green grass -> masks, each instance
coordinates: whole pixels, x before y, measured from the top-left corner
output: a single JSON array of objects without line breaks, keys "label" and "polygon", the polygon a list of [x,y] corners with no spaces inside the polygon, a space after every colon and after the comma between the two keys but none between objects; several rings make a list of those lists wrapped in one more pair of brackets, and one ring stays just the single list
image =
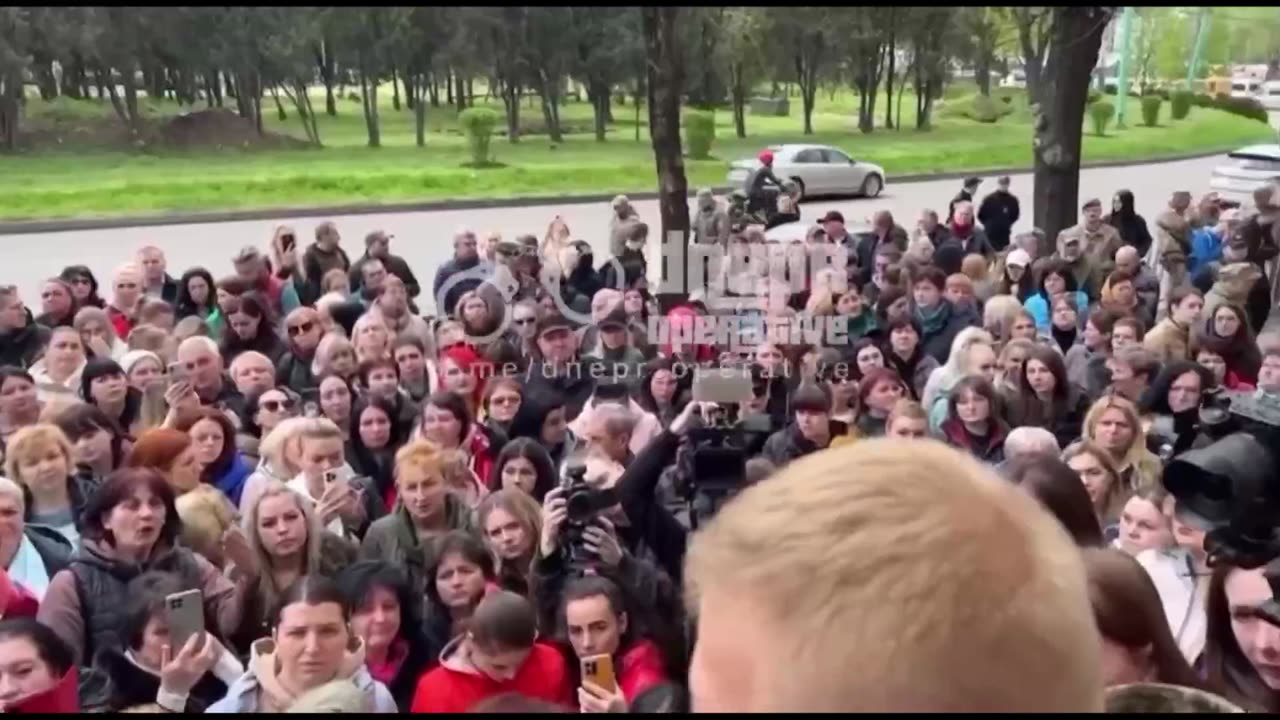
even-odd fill
[{"label": "green grass", "polygon": [[[46,141],[29,152],[0,158],[0,219],[150,214],[159,212],[468,198],[494,198],[647,191],[656,188],[654,163],[646,126],[636,142],[635,108],[615,105],[606,143],[596,142],[590,128],[591,110],[585,103],[568,103],[562,110],[562,121],[582,130],[553,145],[545,135],[523,136],[517,144],[495,137],[491,147],[501,167],[473,170],[461,166],[470,159],[449,107],[429,110],[427,147],[415,147],[413,112],[391,110],[390,92],[380,91],[383,148],[369,149],[359,102],[341,100],[338,117],[318,118],[324,149],[272,150],[214,149],[195,152],[113,149],[84,131],[107,129],[119,135],[111,105],[88,101],[29,102],[27,122],[32,126],[60,128],[68,139],[61,146]],[[856,157],[881,164],[892,175],[1027,166],[1032,162],[1030,115],[1021,92],[1010,92],[1013,111],[992,125],[965,118],[964,107],[972,102],[972,88],[955,87],[935,114],[935,129],[925,133],[879,129],[867,136],[856,131],[857,98],[846,90],[833,96],[820,92],[812,136],[803,136],[799,99],[793,97],[790,117],[747,116],[748,139],[736,139],[729,110],[716,112],[717,134],[710,161],[685,161],[691,187],[723,184],[729,160],[752,156],[764,145],[785,142],[815,142],[839,146]],[[1157,158],[1197,149],[1224,149],[1275,137],[1265,125],[1218,111],[1196,108],[1187,119],[1150,129],[1136,124],[1099,138],[1085,132],[1085,161]],[[302,137],[301,124],[290,108],[288,121],[280,121],[269,98],[262,106],[267,130]],[[173,103],[142,99],[144,116],[159,120],[178,112]],[[521,107],[522,121],[542,125],[540,106],[525,104]],[[909,128],[914,126],[915,98],[909,94],[901,104]],[[877,123],[883,122],[884,98],[879,99]],[[323,96],[316,94],[313,101],[322,111]]]}]

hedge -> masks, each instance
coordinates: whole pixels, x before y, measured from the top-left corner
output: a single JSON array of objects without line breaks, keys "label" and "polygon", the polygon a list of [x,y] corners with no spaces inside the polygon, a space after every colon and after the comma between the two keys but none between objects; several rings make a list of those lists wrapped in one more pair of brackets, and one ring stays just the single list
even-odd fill
[{"label": "hedge", "polygon": [[688,110],[684,116],[684,124],[689,156],[694,159],[706,159],[710,157],[710,152],[715,136],[715,127],[714,116],[712,112],[696,110]]},{"label": "hedge", "polygon": [[1107,127],[1114,116],[1115,112],[1115,108],[1111,102],[1104,100],[1100,100],[1090,105],[1088,109],[1093,123],[1094,134],[1098,136],[1104,136]]},{"label": "hedge", "polygon": [[463,110],[458,117],[459,124],[467,137],[472,159],[472,165],[479,167],[491,163],[490,150],[490,144],[494,129],[499,123],[499,114],[490,108],[474,107]]},{"label": "hedge", "polygon": [[1157,95],[1149,95],[1141,98],[1141,110],[1143,118],[1143,123],[1148,127],[1156,127],[1158,124],[1160,111],[1163,100]]}]

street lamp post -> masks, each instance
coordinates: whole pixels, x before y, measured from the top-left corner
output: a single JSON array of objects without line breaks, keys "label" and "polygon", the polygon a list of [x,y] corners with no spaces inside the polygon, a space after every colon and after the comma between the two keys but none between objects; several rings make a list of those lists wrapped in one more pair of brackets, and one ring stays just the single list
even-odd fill
[{"label": "street lamp post", "polygon": [[1194,84],[1197,70],[1201,60],[1208,33],[1210,21],[1209,8],[1201,8],[1198,19],[1196,36],[1192,56],[1189,63],[1187,75],[1187,90],[1194,92]]},{"label": "street lamp post", "polygon": [[1117,129],[1125,127],[1126,112],[1129,84],[1129,70],[1130,48],[1132,34],[1133,18],[1135,11],[1133,7],[1128,6],[1123,9],[1120,27],[1120,54],[1117,81],[1116,124]]}]

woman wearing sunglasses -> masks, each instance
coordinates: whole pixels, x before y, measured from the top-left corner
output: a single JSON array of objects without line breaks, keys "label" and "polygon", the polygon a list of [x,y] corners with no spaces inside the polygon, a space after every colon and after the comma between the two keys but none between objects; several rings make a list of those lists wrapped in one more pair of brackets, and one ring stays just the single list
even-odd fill
[{"label": "woman wearing sunglasses", "polygon": [[303,307],[294,310],[286,316],[284,325],[286,346],[287,350],[277,365],[277,379],[285,386],[295,389],[300,392],[317,388],[318,382],[312,371],[315,355],[324,331],[319,314],[314,308]]},{"label": "woman wearing sunglasses", "polygon": [[244,412],[241,416],[241,427],[236,439],[237,447],[249,462],[256,466],[260,460],[259,442],[286,419],[297,416],[300,409],[300,399],[292,390],[283,386],[276,386],[247,398]]}]

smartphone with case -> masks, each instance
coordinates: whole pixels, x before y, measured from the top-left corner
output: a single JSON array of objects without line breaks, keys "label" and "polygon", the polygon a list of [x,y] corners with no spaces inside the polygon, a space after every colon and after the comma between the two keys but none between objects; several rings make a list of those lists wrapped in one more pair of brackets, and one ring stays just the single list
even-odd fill
[{"label": "smartphone with case", "polygon": [[581,659],[581,675],[584,681],[589,680],[598,687],[611,692],[616,691],[617,687],[613,664],[611,655],[602,655],[586,657]]},{"label": "smartphone with case", "polygon": [[169,364],[167,368],[170,386],[189,380],[189,370],[186,363],[177,362]]},{"label": "smartphone with case", "polygon": [[744,402],[752,398],[752,386],[749,368],[696,368],[692,389],[693,401],[723,404]]},{"label": "smartphone with case", "polygon": [[166,616],[169,628],[169,640],[171,656],[176,657],[191,637],[201,634],[205,631],[202,591],[195,589],[166,596],[165,601]]}]

